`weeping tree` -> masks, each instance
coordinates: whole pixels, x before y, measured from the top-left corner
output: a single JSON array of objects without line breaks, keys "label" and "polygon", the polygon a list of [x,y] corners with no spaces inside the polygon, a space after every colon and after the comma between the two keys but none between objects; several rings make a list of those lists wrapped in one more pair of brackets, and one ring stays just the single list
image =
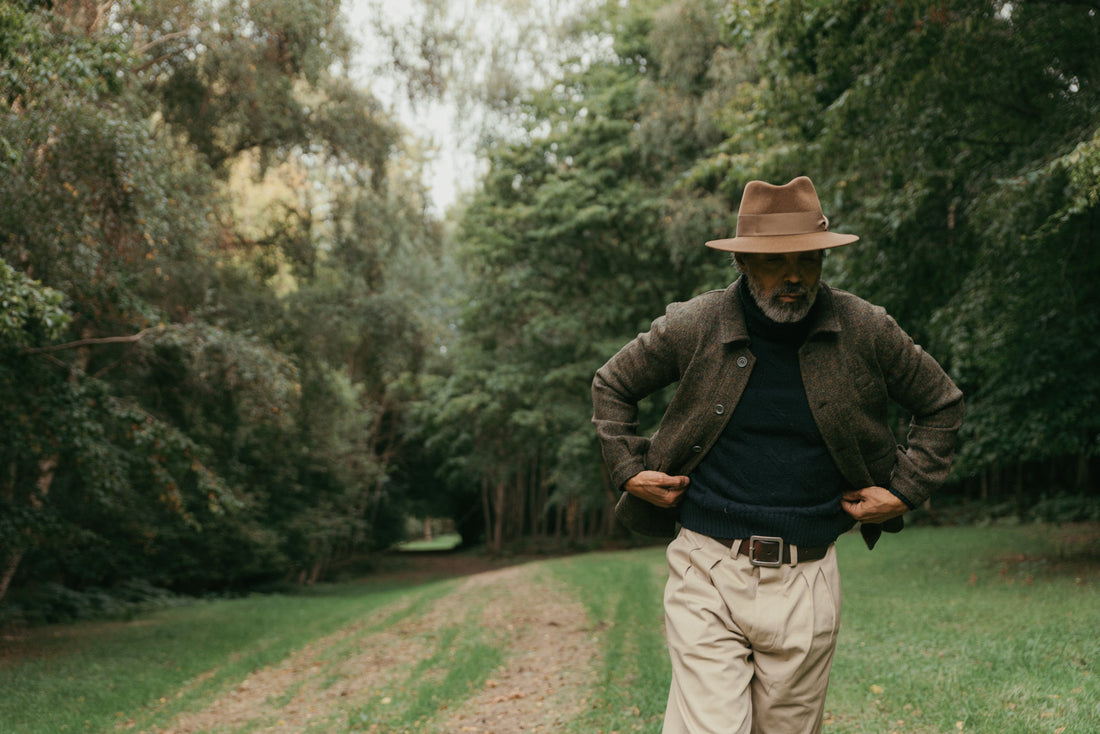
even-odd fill
[{"label": "weeping tree", "polygon": [[[5,294],[24,293],[2,337],[5,425],[21,426],[0,438],[5,518],[0,534],[5,585],[51,580],[79,586],[137,577],[178,588],[199,589],[277,578],[315,579],[336,559],[389,542],[403,492],[385,481],[402,459],[402,417],[433,330],[428,303],[399,305],[407,293],[420,292],[440,235],[427,213],[413,158],[405,156],[400,172],[388,168],[401,150],[400,132],[347,74],[350,49],[338,3],[79,3],[5,5],[0,11],[0,141],[3,145],[0,225]],[[387,389],[400,376],[409,387],[404,392]]]}]

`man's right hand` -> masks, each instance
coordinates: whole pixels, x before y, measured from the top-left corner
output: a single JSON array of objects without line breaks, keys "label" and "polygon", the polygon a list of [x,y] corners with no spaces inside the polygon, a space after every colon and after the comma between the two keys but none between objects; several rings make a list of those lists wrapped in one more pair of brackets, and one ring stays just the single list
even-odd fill
[{"label": "man's right hand", "polygon": [[659,507],[668,508],[675,506],[681,501],[690,481],[687,476],[673,476],[657,471],[647,470],[638,473],[624,483],[624,490],[639,498]]}]

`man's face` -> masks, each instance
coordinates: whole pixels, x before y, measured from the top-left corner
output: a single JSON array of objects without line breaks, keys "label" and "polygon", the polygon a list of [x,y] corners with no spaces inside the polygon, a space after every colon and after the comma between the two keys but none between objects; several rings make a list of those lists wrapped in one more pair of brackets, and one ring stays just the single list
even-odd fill
[{"label": "man's face", "polygon": [[757,303],[769,318],[779,323],[793,323],[801,320],[807,316],[815,301],[819,289],[823,258],[823,252],[819,250],[798,253],[760,254],[737,254],[736,260],[739,267],[745,275],[750,291]]}]

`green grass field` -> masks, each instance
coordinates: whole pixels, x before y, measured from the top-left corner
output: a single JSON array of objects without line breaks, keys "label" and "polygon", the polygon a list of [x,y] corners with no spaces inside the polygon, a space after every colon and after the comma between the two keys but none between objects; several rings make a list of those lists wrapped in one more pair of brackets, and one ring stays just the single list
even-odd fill
[{"label": "green grass field", "polygon": [[[844,618],[828,702],[827,733],[938,734],[957,732],[1084,734],[1100,731],[1100,577],[1099,528],[1002,527],[996,528],[916,528],[883,539],[874,552],[866,552],[857,536],[844,536],[838,544],[844,582]],[[181,712],[196,711],[236,687],[253,671],[272,668],[314,641],[354,629],[317,654],[315,677],[304,673],[300,685],[335,686],[336,668],[327,664],[359,654],[385,632],[430,614],[454,594],[456,579],[408,585],[369,579],[299,594],[194,603],[123,622],[88,623],[39,629],[6,637],[0,645],[0,733],[53,734],[66,731],[163,731]],[[661,592],[665,574],[662,549],[652,548],[544,560],[524,566],[525,575],[566,589],[583,603],[595,653],[584,708],[562,728],[573,733],[658,732],[668,684],[668,664],[662,636]],[[482,688],[509,654],[507,633],[479,625],[477,609],[493,603],[489,585],[484,597],[461,598],[462,610],[416,640],[416,658],[395,661],[392,676],[408,688],[407,702],[399,707],[380,697],[331,710],[321,731],[446,732],[442,713]],[[216,731],[260,731],[259,725],[224,722]]]}]

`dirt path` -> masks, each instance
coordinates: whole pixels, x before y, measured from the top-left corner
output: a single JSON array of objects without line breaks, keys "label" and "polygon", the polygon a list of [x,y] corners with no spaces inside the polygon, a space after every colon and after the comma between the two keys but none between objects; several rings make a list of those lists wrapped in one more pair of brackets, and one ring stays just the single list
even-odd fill
[{"label": "dirt path", "polygon": [[[555,731],[582,710],[596,670],[595,647],[583,607],[566,589],[533,565],[506,568],[470,575],[457,582],[456,588],[428,608],[380,631],[361,625],[347,627],[296,652],[280,664],[257,671],[202,711],[180,715],[167,728],[146,730],[160,734],[240,732],[322,732],[347,730],[348,717],[370,705],[386,704],[384,693],[407,676],[416,662],[429,655],[442,630],[478,609],[476,623],[506,645],[506,659],[470,698],[441,712],[424,732],[507,734]],[[355,722],[364,731],[386,731],[366,720]],[[401,606],[381,610],[373,619],[401,612]]]}]

